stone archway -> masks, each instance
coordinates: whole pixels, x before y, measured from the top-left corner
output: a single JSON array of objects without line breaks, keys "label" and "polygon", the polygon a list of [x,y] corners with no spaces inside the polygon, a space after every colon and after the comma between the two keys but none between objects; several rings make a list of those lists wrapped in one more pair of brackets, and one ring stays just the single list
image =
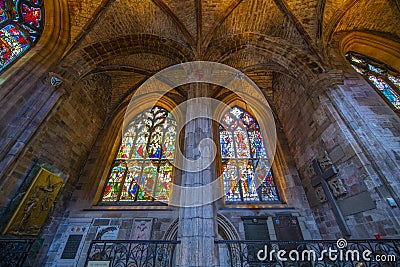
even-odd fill
[{"label": "stone archway", "polygon": [[[232,223],[224,216],[220,214],[218,214],[217,223],[218,221],[218,235],[224,240],[239,240],[240,238],[238,231],[236,229]],[[177,240],[179,219],[177,218],[172,222],[170,226],[165,233],[163,237],[163,240]]]},{"label": "stone archway", "polygon": [[[234,226],[224,215],[218,214],[217,223],[218,221],[218,240],[239,240],[240,237],[238,232]],[[178,234],[178,228],[179,220],[178,218],[173,221],[168,229],[163,236],[163,240],[177,240]],[[219,250],[220,266],[226,266],[230,261],[230,254],[228,248],[220,245]],[[176,260],[176,250],[174,250],[172,259],[172,263],[175,264]]]}]

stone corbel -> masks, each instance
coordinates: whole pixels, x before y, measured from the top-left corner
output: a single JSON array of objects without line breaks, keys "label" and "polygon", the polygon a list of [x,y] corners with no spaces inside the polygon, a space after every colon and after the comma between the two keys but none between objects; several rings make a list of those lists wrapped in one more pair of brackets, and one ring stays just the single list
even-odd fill
[{"label": "stone corbel", "polygon": [[67,89],[72,87],[71,86],[72,83],[58,74],[53,72],[49,72],[46,76],[42,81],[47,87],[53,88],[62,93],[62,95],[64,95],[68,96],[70,90]]}]

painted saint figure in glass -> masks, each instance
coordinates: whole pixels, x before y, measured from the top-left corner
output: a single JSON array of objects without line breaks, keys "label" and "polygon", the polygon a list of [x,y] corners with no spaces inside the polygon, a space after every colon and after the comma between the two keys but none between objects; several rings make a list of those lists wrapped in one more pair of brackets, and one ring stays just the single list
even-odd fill
[{"label": "painted saint figure in glass", "polygon": [[118,152],[102,197],[102,202],[119,202],[156,201],[168,201],[170,192],[170,187],[172,180],[172,162],[174,157],[176,134],[176,122],[171,113],[160,107],[154,107],[143,112],[136,116],[129,124],[124,132]]},{"label": "painted saint figure in glass", "polygon": [[225,198],[227,202],[248,201],[264,201],[274,202],[279,200],[270,165],[264,145],[264,142],[260,128],[256,120],[247,112],[238,107],[234,107],[223,115],[219,130],[222,160],[222,173],[224,182]]}]

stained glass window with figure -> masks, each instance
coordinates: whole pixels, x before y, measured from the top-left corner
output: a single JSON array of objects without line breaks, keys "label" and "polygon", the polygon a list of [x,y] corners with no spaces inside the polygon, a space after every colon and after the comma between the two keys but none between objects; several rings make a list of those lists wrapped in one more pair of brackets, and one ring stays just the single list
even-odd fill
[{"label": "stained glass window with figure", "polygon": [[156,201],[168,201],[170,192],[170,187],[172,180],[172,162],[174,157],[176,134],[176,122],[171,113],[160,107],[154,107],[143,112],[136,116],[129,124],[124,132],[119,148],[106,185],[102,197],[102,202],[121,202]]},{"label": "stained glass window with figure", "polygon": [[43,30],[44,22],[44,15],[43,0],[0,0],[0,73],[4,70],[12,63],[37,43]]},{"label": "stained glass window with figure", "polygon": [[396,112],[400,112],[400,73],[392,68],[378,61],[358,53],[352,52],[346,53],[346,57],[354,69],[366,79],[369,83]]},{"label": "stained glass window with figure", "polygon": [[224,184],[225,198],[227,202],[247,201],[253,201],[272,202],[279,201],[279,197],[276,188],[269,160],[264,145],[264,140],[259,126],[257,122],[249,113],[238,107],[234,107],[223,115],[219,130],[222,161],[222,172]]}]

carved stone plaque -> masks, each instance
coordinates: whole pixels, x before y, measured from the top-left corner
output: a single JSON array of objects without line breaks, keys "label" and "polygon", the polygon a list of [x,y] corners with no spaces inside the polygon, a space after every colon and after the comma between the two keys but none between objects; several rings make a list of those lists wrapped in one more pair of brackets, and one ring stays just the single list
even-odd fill
[{"label": "carved stone plaque", "polygon": [[315,188],[315,192],[318,200],[319,200],[320,203],[323,203],[327,201],[327,198],[322,187],[323,186],[319,186]]},{"label": "carved stone plaque", "polygon": [[132,230],[131,239],[134,240],[148,240],[151,238],[152,224],[152,219],[135,219]]},{"label": "carved stone plaque", "polygon": [[335,197],[337,197],[347,193],[347,190],[345,186],[340,178],[334,177],[328,181],[328,183]]},{"label": "carved stone plaque", "polygon": [[328,153],[326,152],[328,151],[324,151],[324,156],[320,158],[319,157],[319,162],[322,169],[325,170],[333,166],[333,163]]},{"label": "carved stone plaque", "polygon": [[118,236],[119,228],[119,226],[99,226],[95,239],[98,240],[117,240]]},{"label": "carved stone plaque", "polygon": [[60,177],[42,168],[41,168],[27,191],[20,204],[14,213],[11,219],[8,223],[3,233],[7,235],[12,235],[35,236],[39,235],[41,229],[50,211],[59,191],[61,188],[64,180]]}]

